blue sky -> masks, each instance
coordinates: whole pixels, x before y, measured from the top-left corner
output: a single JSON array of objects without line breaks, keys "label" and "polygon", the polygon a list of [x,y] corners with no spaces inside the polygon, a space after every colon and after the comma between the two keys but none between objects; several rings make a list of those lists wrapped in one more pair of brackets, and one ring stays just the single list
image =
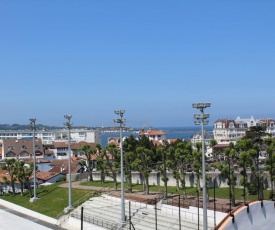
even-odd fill
[{"label": "blue sky", "polygon": [[197,112],[192,106],[192,102],[211,102],[213,106],[205,111],[210,114],[210,125],[220,118],[250,117],[252,114],[255,118],[266,117],[275,118],[274,110],[275,56],[275,1],[237,0],[180,1],[144,0],[133,1],[91,0],[74,1],[68,0],[51,1],[47,0],[12,1],[0,0],[0,51],[1,101],[0,123],[14,124],[12,123],[27,124],[29,118],[35,117],[38,123],[62,126],[64,121],[63,114],[72,114],[73,125],[100,126],[113,126],[114,109],[126,109],[125,117],[128,125],[133,127],[142,126],[146,120],[149,126],[193,126],[193,114]]}]

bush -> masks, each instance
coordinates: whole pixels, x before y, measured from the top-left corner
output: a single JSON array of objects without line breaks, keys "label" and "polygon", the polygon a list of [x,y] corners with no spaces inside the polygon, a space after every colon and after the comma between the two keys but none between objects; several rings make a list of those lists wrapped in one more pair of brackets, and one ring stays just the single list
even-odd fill
[{"label": "bush", "polygon": [[57,182],[65,182],[66,180],[66,176],[64,176],[60,178]]}]

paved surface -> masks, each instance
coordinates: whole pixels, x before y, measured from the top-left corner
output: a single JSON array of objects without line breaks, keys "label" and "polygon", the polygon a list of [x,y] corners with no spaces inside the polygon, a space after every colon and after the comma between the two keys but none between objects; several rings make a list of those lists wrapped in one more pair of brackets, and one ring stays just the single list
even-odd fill
[{"label": "paved surface", "polygon": [[64,229],[57,226],[37,219],[19,212],[12,210],[1,205],[0,206],[0,229],[19,230],[17,229],[24,230],[61,230]]}]

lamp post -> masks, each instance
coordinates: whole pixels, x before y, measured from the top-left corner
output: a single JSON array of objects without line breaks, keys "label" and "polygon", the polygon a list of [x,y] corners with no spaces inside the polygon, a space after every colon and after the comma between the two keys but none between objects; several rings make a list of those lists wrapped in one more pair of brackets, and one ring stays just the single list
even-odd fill
[{"label": "lamp post", "polygon": [[64,118],[68,120],[65,122],[64,123],[65,126],[68,130],[68,172],[69,176],[68,181],[69,181],[68,192],[68,207],[65,208],[64,211],[66,213],[73,209],[72,202],[72,194],[71,177],[71,155],[70,136],[70,132],[72,125],[71,121],[72,115],[64,115]]},{"label": "lamp post", "polygon": [[30,202],[34,202],[38,199],[37,196],[37,192],[36,179],[37,181],[36,174],[36,157],[35,140],[35,132],[36,128],[35,124],[36,120],[35,118],[28,119],[30,120],[30,128],[33,132],[33,153],[34,169],[33,173],[34,175],[34,194],[32,198],[30,198]]},{"label": "lamp post", "polygon": [[203,186],[203,229],[206,230],[207,230],[208,227],[207,222],[207,195],[206,182],[205,163],[204,144],[204,125],[207,125],[208,123],[209,114],[204,114],[204,109],[211,106],[211,103],[193,103],[192,105],[194,109],[195,108],[200,110],[201,114],[195,114],[194,117],[196,126],[197,125],[201,124],[202,130],[202,166]]},{"label": "lamp post", "polygon": [[120,116],[120,118],[118,119],[114,119],[114,122],[120,124],[120,145],[121,169],[121,223],[122,227],[124,226],[126,222],[125,215],[125,211],[124,194],[124,177],[123,160],[123,145],[122,132],[122,128],[126,120],[124,118],[123,120],[123,115],[125,112],[125,110],[116,110],[115,113],[116,114]]}]

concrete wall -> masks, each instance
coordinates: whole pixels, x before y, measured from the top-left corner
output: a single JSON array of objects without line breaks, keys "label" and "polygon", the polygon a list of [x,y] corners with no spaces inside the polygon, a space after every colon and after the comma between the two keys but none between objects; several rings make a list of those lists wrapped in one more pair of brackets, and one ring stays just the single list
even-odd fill
[{"label": "concrete wall", "polygon": [[[218,172],[206,172],[206,176],[210,178],[209,188],[210,187],[214,187],[214,181],[216,178],[216,187],[228,187],[228,180],[222,175]],[[161,176],[159,172],[151,172],[150,175],[149,180],[149,184],[152,185],[164,185],[163,181],[161,180]],[[187,187],[196,187],[196,174],[191,172],[188,172],[185,178]],[[139,172],[132,172],[132,180],[133,184],[141,184],[145,181]],[[264,172],[266,173],[263,173],[264,183],[265,189],[270,189],[271,187],[270,182],[270,178],[268,172]],[[168,186],[176,186],[176,181],[173,177],[172,173],[168,172],[167,174],[169,179],[168,182]],[[237,182],[236,187],[242,188],[240,181],[242,177],[239,172],[235,172],[237,179],[236,184]],[[100,180],[100,174],[98,171],[94,172],[93,171],[93,176],[94,180]],[[250,172],[249,174],[248,172],[248,179],[251,184],[253,181],[253,177]],[[77,180],[78,176],[76,175],[72,175],[72,180]],[[104,180],[114,180],[110,177],[106,176]],[[117,179],[119,183],[120,181],[120,175],[119,173]],[[202,180],[201,178],[200,183],[202,186]]]},{"label": "concrete wall", "polygon": [[256,230],[260,230],[258,229],[265,230],[274,229],[275,222],[274,213],[275,215],[274,201],[263,201],[263,206],[261,206],[261,202],[258,202],[260,201],[250,204],[249,209],[249,213],[247,212],[247,208],[245,207],[241,208],[238,212],[234,213],[235,215],[235,220],[233,224],[232,219],[230,216],[227,220],[224,225],[220,228],[218,229],[229,230],[243,229]]}]

